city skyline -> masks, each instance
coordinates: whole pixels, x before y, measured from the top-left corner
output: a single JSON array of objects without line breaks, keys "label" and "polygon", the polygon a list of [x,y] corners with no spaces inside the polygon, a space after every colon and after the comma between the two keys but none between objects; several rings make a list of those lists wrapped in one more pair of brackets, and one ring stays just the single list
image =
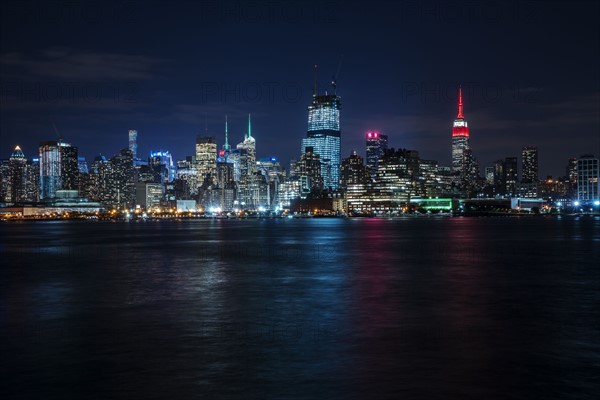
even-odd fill
[{"label": "city skyline", "polygon": [[[151,158],[156,150],[169,152],[172,154],[170,142],[165,142],[162,144],[143,146],[148,148],[147,157],[137,151],[139,145],[138,138],[138,130],[133,129],[125,129],[128,133],[127,142],[123,142],[121,146],[116,148],[111,152],[106,153],[96,152],[84,149],[82,157],[89,163],[99,156],[109,157],[118,153],[121,149],[128,148],[132,151],[134,159],[145,161]],[[466,148],[472,149],[468,142],[470,138],[469,131],[464,115],[464,105],[462,95],[462,85],[458,84],[456,103],[458,107],[458,112],[452,130],[452,142],[450,146],[453,150],[456,146],[454,142],[457,136],[463,137],[467,137]],[[225,114],[223,131],[218,133],[211,133],[212,131],[208,129],[207,115],[205,115],[205,126],[203,132],[199,131],[194,136],[197,144],[198,138],[202,137],[215,139],[217,149],[229,145],[228,139],[229,135],[227,114]],[[509,155],[495,155],[493,160],[507,156],[516,157],[522,164],[525,148],[533,147],[536,151],[536,168],[539,169],[538,162],[538,150],[539,146],[535,144],[516,144],[517,150]],[[580,154],[570,155],[560,160],[564,162],[561,171],[557,171],[557,174],[542,173],[538,174],[540,178],[551,176],[556,178],[564,176],[565,167],[571,158],[577,158],[590,152],[582,150]],[[289,167],[291,162],[300,158],[303,152],[299,152],[296,156],[286,160],[281,158],[276,151],[271,154],[263,152],[257,154],[263,157],[274,157],[281,162],[285,168]],[[368,158],[368,151],[369,144],[362,143],[362,147],[353,148],[346,154],[342,151],[340,159],[345,158],[353,152],[357,152],[366,159]],[[385,137],[386,144],[393,148],[403,148],[403,146],[392,142],[388,143],[388,136],[378,130],[363,132],[363,138],[371,134],[378,135]],[[47,138],[40,141],[36,151],[31,155],[25,152],[25,158],[29,160],[36,159],[40,156],[39,148],[46,142],[53,140]],[[476,165],[481,175],[485,176],[485,168],[493,165],[495,161],[491,161],[481,165]],[[197,153],[193,148],[185,154],[179,155],[174,157],[175,160],[183,160],[189,156]],[[457,171],[463,167],[455,167],[454,158],[451,158],[447,164],[439,160],[440,165],[450,166]],[[243,134],[243,142],[250,131],[250,113],[247,117],[248,118],[246,130]],[[62,134],[53,126],[58,141],[69,142],[62,138]],[[309,106],[309,133],[311,122],[311,113],[310,109],[314,106],[314,97],[313,104]],[[22,145],[16,144],[10,152],[11,154],[17,146],[21,152],[24,152]],[[464,129],[466,133],[457,135],[456,132],[457,129]],[[412,149],[427,154],[427,149]],[[339,121],[339,113],[336,117],[338,129],[341,124]],[[301,147],[304,149],[306,138],[299,138],[303,141]],[[333,97],[325,95],[320,97],[326,98]],[[521,167],[519,167],[519,176],[522,172]],[[10,157],[0,157],[0,159],[7,159]],[[94,154],[90,157],[84,154]],[[460,127],[457,128],[457,120]],[[344,148],[342,139],[342,149]],[[456,149],[451,152],[455,153]]]},{"label": "city skyline", "polygon": [[0,399],[215,399],[511,399],[592,398],[597,389],[598,303],[600,239],[600,0],[503,0],[490,2],[427,0],[350,2],[337,0],[0,0],[0,329],[4,372]]},{"label": "city skyline", "polygon": [[[173,154],[170,148],[179,147],[171,145],[167,141],[162,144],[146,145],[142,147],[148,148],[147,157],[138,152],[139,143],[138,138],[139,133],[137,129],[132,128],[122,130],[128,132],[128,138],[124,140],[121,137],[121,145],[116,144],[112,144],[113,151],[106,153],[90,151],[89,149],[83,149],[80,157],[84,157],[87,162],[92,162],[97,156],[110,156],[116,154],[120,150],[126,148],[130,148],[134,154],[134,158],[142,160],[147,160],[151,158],[155,149],[161,149],[158,151],[167,151]],[[208,129],[208,116],[204,115],[205,121],[204,131],[199,131],[194,136],[196,141],[201,137],[210,137],[214,139],[218,148],[229,145],[228,139],[230,135],[228,128],[228,124],[227,113],[224,116],[225,124],[222,132],[214,132]],[[457,84],[457,91],[458,95],[455,100],[458,105],[458,109],[457,120],[455,118],[452,136],[453,142],[457,136],[454,132],[457,128],[456,121],[466,121],[463,114],[464,106],[462,95],[462,84]],[[534,143],[524,144],[515,143],[515,151],[506,155],[497,155],[493,156],[494,160],[499,157],[509,156],[516,157],[521,161],[523,148],[536,147],[536,163],[537,161],[537,150],[540,146]],[[569,159],[577,158],[590,152],[583,150],[580,154],[570,155],[564,157],[555,163],[559,164],[561,162],[565,163],[556,174],[544,173],[539,174],[540,179],[547,176],[558,177],[562,177],[565,169],[565,166]],[[25,158],[30,160],[39,158],[39,147],[45,142],[52,141],[49,134],[46,139],[40,140],[35,152],[30,155],[27,153],[27,149],[23,150],[24,146],[18,143],[14,145],[13,150],[9,150],[11,155],[15,148],[19,146],[19,150],[25,153]],[[368,158],[368,145],[363,144],[351,149],[348,153],[344,153],[344,140],[341,140],[342,145],[341,158],[344,158],[356,150],[364,159]],[[301,157],[302,151],[295,156],[287,160],[283,159],[277,154],[270,154],[263,152],[258,152],[261,157],[274,157],[281,161],[286,168],[290,166],[290,162],[296,160]],[[365,135],[376,134],[385,137],[387,141],[389,136],[379,130],[373,130],[362,132],[363,140]],[[192,150],[183,150],[188,153],[175,156],[175,159],[183,160],[186,157],[195,154],[192,143]],[[55,124],[53,123],[54,134],[58,136],[55,141],[69,142],[64,139],[62,133],[57,130]],[[493,165],[495,161],[490,161],[477,167],[481,174],[485,176],[485,167]],[[465,122],[464,123],[464,128],[467,134],[461,135],[467,137],[467,142],[466,147],[472,149],[468,141],[470,139],[469,130]],[[445,165],[454,167],[453,157],[448,157],[447,163],[439,160],[441,165]],[[392,142],[386,142],[393,148],[405,148],[401,144]],[[248,133],[249,125],[249,120],[246,130],[242,135],[244,141]],[[428,154],[427,149],[413,149]],[[6,157],[0,157],[0,159],[8,159],[10,155]],[[341,125],[338,114],[338,126]],[[303,144],[306,139],[300,138]],[[450,147],[456,147],[451,142]],[[519,167],[519,176],[522,170]],[[351,138],[352,143],[356,138]],[[132,148],[132,143],[135,143],[134,148]],[[90,158],[89,154],[93,154]],[[454,170],[459,170],[459,167]],[[21,141],[20,143],[28,141]]]},{"label": "city skyline", "polygon": [[[36,3],[2,12],[0,146],[4,152],[1,158],[8,158],[17,144],[30,158],[41,141],[56,139],[53,123],[67,142],[73,143],[89,161],[98,153],[110,155],[125,147],[123,131],[138,130],[139,155],[144,158],[151,149],[169,150],[177,160],[192,153],[195,137],[205,131],[205,122],[220,147],[223,142],[222,120],[229,115],[229,137],[233,143],[243,139],[246,115],[252,112],[259,156],[277,156],[283,163],[298,158],[298,140],[306,135],[305,109],[314,90],[313,64],[318,64],[318,92],[331,91],[331,77],[336,77],[337,93],[343,98],[341,156],[345,157],[355,149],[363,156],[364,134],[373,130],[389,136],[390,146],[419,150],[424,157],[450,165],[448,127],[454,116],[457,85],[462,84],[472,135],[471,145],[482,168],[500,157],[519,156],[522,146],[538,146],[540,176],[561,176],[567,159],[589,152],[600,154],[598,103],[598,40],[593,24],[584,22],[598,11],[598,4],[582,2],[563,8],[559,2],[537,7],[535,3],[506,3],[504,9],[484,5],[468,8],[465,2],[454,4],[454,13],[447,13],[437,1],[414,7],[405,4],[386,16],[386,3],[375,4],[378,26],[355,33],[353,28],[360,17],[374,22],[369,8],[353,10],[336,3],[307,3],[300,11],[283,3],[257,7],[261,14],[253,20],[239,2],[209,9],[204,5],[171,10],[172,18],[152,30],[147,24],[162,10],[158,6],[133,4],[111,13],[95,13],[83,3],[73,9],[50,10]],[[170,40],[190,44],[209,33],[198,54],[167,46],[166,29]],[[301,43],[319,42],[322,35],[337,32],[335,42],[304,51]],[[560,40],[569,43],[558,56],[547,47]],[[454,28],[458,20],[481,31],[480,35]],[[142,33],[160,46],[134,46]],[[25,28],[32,24],[48,33],[42,37],[30,35]],[[396,50],[385,45],[393,37],[400,39]],[[420,40],[400,40],[409,33]],[[277,52],[288,43],[293,50]],[[438,62],[459,57],[461,62]],[[273,28],[280,32],[271,42]],[[191,24],[193,16],[203,24]],[[264,43],[259,49],[251,43]],[[81,34],[71,35],[75,27]]]}]

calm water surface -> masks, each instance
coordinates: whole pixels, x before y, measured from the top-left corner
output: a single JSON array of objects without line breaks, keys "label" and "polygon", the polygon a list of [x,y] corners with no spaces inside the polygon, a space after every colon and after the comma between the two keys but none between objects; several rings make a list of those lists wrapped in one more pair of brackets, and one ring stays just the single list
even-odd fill
[{"label": "calm water surface", "polygon": [[153,221],[149,222],[45,222],[0,224],[0,397],[15,399],[349,399],[590,399],[598,396],[600,376],[600,218],[534,218],[440,218],[400,220],[358,219]]}]

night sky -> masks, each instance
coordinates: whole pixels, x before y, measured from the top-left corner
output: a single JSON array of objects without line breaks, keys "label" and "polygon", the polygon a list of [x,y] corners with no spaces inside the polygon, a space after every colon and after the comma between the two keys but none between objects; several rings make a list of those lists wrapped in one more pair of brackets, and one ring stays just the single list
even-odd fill
[{"label": "night sky", "polygon": [[216,136],[219,147],[223,144],[225,113],[229,118],[230,144],[242,141],[250,112],[258,157],[277,156],[286,168],[290,159],[299,157],[301,139],[305,137],[313,84],[313,64],[318,64],[318,91],[331,90],[330,81],[339,68],[337,93],[342,97],[342,158],[355,149],[364,156],[364,133],[374,129],[389,136],[390,146],[420,150],[421,157],[450,165],[451,126],[456,114],[456,90],[459,83],[463,85],[466,118],[471,130],[471,146],[482,167],[507,156],[518,156],[523,145],[538,145],[541,177],[564,175],[567,158],[585,153],[600,155],[600,63],[599,2],[500,1],[496,2],[347,2],[343,1],[187,2],[126,1],[122,2],[8,0],[1,4],[0,51],[1,81],[0,158],[8,158],[15,145],[21,145],[26,156],[33,157],[40,142],[58,138],[53,126],[90,161],[99,152],[109,157],[127,145],[127,130],[138,129],[139,156],[146,157],[150,150],[170,150],[177,160],[194,153],[195,134],[207,134]]}]

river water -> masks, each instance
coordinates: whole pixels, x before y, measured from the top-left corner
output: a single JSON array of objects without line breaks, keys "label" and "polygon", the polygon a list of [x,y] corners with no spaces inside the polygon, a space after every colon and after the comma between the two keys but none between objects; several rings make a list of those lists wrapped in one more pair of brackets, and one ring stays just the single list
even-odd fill
[{"label": "river water", "polygon": [[600,373],[600,218],[587,217],[425,218],[398,220],[372,219],[285,219],[118,222],[45,221],[0,224],[1,241],[0,294],[0,361],[2,375],[0,392],[16,399],[368,399],[511,399],[596,398]]}]

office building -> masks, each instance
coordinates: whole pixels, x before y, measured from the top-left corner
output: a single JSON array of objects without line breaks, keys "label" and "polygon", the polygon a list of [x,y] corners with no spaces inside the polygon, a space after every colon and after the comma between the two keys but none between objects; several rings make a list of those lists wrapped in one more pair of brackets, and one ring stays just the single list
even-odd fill
[{"label": "office building", "polygon": [[381,157],[383,153],[388,147],[388,136],[381,134],[377,132],[368,132],[366,135],[366,164],[370,174],[374,176],[376,172],[378,166],[378,162]]},{"label": "office building", "polygon": [[324,187],[327,189],[337,189],[339,185],[341,157],[341,139],[340,120],[341,98],[335,94],[318,95],[315,81],[315,89],[313,93],[313,100],[311,104],[308,108],[308,124],[307,137],[302,139],[301,152],[303,154],[306,148],[312,148],[314,153],[319,155],[321,164],[321,173],[323,180]]},{"label": "office building", "polygon": [[538,181],[538,151],[536,146],[526,146],[522,148],[522,160],[521,181],[525,183],[532,183]]},{"label": "office building", "polygon": [[210,179],[214,179],[216,176],[217,148],[215,138],[210,136],[197,136],[196,141],[196,166],[199,185],[202,185],[205,180]]},{"label": "office building", "polygon": [[[353,150],[350,155],[350,156],[342,160],[340,186],[343,189],[347,189],[349,185],[365,184],[369,183],[371,179],[371,171],[369,166],[364,164],[363,158],[357,154],[357,152]],[[382,151],[381,155],[383,155]]]},{"label": "office building", "polygon": [[129,141],[129,145],[128,147],[131,152],[133,156],[133,159],[136,160],[138,159],[138,154],[137,152],[138,148],[137,141],[137,137],[138,133],[137,130],[129,130],[128,135]]},{"label": "office building", "polygon": [[145,183],[137,183],[135,187],[136,189],[136,204],[145,209],[148,210],[159,207],[164,198],[164,186],[159,183]]},{"label": "office building", "polygon": [[78,163],[77,148],[70,145],[59,140],[60,141],[50,141],[41,143],[39,150],[40,178],[40,199],[47,199],[55,197],[56,190],[78,190],[79,168]]},{"label": "office building", "polygon": [[594,157],[592,154],[584,154],[577,161],[577,198],[580,203],[590,203],[599,200],[600,185],[599,176],[599,159]]}]

